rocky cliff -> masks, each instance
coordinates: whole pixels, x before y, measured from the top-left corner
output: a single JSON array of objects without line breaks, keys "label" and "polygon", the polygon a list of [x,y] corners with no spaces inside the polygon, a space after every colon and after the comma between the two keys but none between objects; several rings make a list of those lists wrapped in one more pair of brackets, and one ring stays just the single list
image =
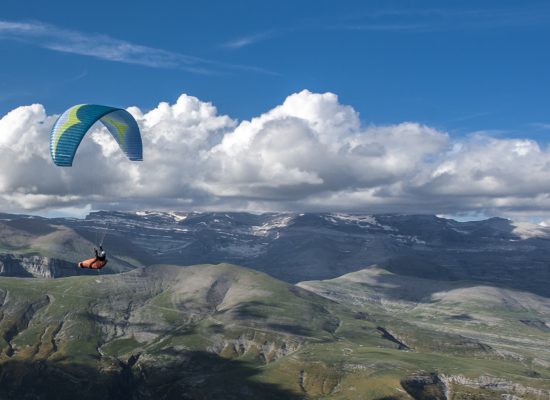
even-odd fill
[{"label": "rocky cliff", "polygon": [[50,278],[77,275],[79,271],[75,270],[75,264],[64,260],[36,255],[26,255],[0,254],[0,276],[29,277]]}]

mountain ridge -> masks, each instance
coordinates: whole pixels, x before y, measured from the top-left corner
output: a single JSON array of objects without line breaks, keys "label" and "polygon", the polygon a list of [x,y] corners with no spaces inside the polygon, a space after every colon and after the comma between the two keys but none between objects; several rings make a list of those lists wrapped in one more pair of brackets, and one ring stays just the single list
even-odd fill
[{"label": "mountain ridge", "polygon": [[396,273],[413,277],[436,277],[440,280],[472,280],[511,287],[543,295],[547,294],[550,284],[550,228],[496,218],[481,221],[461,222],[427,215],[312,213],[279,214],[150,212],[127,213],[102,211],[89,214],[85,219],[77,219],[0,215],[0,250],[5,254],[14,253],[14,247],[7,237],[18,237],[21,242],[30,242],[27,251],[51,257],[47,250],[57,246],[56,255],[63,254],[64,260],[70,262],[90,257],[93,246],[102,235],[111,260],[106,272],[120,272],[140,266],[162,263],[185,265],[226,262],[253,268],[292,283],[308,280],[329,279],[376,264]]}]

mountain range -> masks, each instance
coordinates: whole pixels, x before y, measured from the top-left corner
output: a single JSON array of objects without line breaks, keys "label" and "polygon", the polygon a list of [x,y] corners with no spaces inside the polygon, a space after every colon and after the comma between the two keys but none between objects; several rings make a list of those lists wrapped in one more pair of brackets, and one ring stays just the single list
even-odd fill
[{"label": "mountain range", "polygon": [[[550,284],[550,228],[498,218],[481,221],[461,222],[429,215],[280,214],[140,212],[136,213],[95,212],[82,219],[47,219],[36,217],[0,214],[0,247],[4,253],[43,255],[65,262],[74,263],[93,254],[92,249],[101,237],[111,256],[110,270],[120,272],[139,266],[161,263],[180,265],[227,262],[255,269],[291,283],[315,279],[330,279],[375,264],[383,266],[390,271],[404,275],[445,280],[475,280],[545,294]],[[59,268],[52,276],[74,273],[74,268]]]},{"label": "mountain range", "polygon": [[[470,223],[423,215],[267,214],[225,213],[97,212],[82,220],[1,214],[0,219],[0,297],[0,398],[13,399],[153,399],[478,399],[550,399],[550,303],[548,251],[550,228],[496,218]],[[109,254],[109,266],[100,272],[80,270],[74,265],[102,241]]]}]

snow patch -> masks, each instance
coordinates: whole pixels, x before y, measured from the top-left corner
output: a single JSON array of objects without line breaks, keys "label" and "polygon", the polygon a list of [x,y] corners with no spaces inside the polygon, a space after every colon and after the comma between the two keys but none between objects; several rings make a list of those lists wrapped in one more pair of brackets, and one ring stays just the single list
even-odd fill
[{"label": "snow patch", "polygon": [[189,217],[188,216],[187,214],[179,214],[175,212],[172,212],[168,213],[168,215],[173,218],[175,222],[180,222],[185,220]]},{"label": "snow patch", "polygon": [[170,218],[177,222],[183,221],[187,219],[188,215],[186,214],[175,212],[169,212],[147,211],[137,211],[136,210],[135,215],[141,217],[155,216],[159,217]]},{"label": "snow patch", "polygon": [[350,223],[365,227],[365,224],[377,227],[387,231],[395,231],[396,229],[386,225],[381,224],[374,216],[370,215],[358,215],[339,213],[334,213],[329,215],[330,220],[335,223],[339,222]]},{"label": "snow patch", "polygon": [[293,216],[283,216],[274,218],[268,222],[265,223],[260,226],[252,226],[251,229],[253,235],[258,236],[268,236],[271,232],[271,231],[275,229],[279,229],[287,227],[293,220]]},{"label": "snow patch", "polygon": [[393,238],[397,241],[401,243],[408,244],[412,243],[425,245],[428,243],[425,241],[420,239],[416,236],[404,235],[392,235]]}]

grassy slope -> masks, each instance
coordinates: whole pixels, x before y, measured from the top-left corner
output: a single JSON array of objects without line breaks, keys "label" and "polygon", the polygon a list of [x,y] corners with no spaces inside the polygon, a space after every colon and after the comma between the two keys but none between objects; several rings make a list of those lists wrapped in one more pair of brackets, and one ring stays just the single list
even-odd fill
[{"label": "grassy slope", "polygon": [[[550,330],[546,330],[541,322],[550,321],[550,299],[516,291],[479,285],[471,282],[443,282],[399,276],[377,268],[371,268],[331,280],[303,282],[298,285],[356,309],[363,317],[377,322],[416,352],[395,352],[391,356],[381,352],[379,361],[389,360],[402,363],[401,367],[409,373],[413,370],[438,371],[451,375],[461,375],[471,378],[487,375],[502,378],[540,389],[550,389],[550,348]],[[350,329],[350,336],[358,330]]]},{"label": "grassy slope", "polygon": [[[139,365],[156,365],[163,362],[181,362],[190,354],[200,354],[201,358],[190,366],[205,365],[205,370],[178,373],[191,375],[178,378],[186,382],[197,380],[197,389],[222,386],[229,392],[238,389],[237,381],[285,392],[284,398],[293,395],[315,398],[354,399],[391,397],[408,398],[400,383],[401,379],[422,370],[464,375],[475,378],[482,374],[496,376],[534,387],[547,387],[550,380],[548,370],[530,363],[526,364],[464,341],[464,336],[447,329],[434,329],[437,319],[425,326],[427,316],[416,316],[405,310],[396,312],[378,304],[344,306],[261,273],[228,264],[189,267],[155,266],[118,275],[75,277],[52,280],[0,278],[0,345],[3,349],[0,359],[3,363],[19,360],[49,361],[99,369],[116,369],[132,355],[140,354]],[[382,337],[379,326],[385,327],[413,347],[416,351],[400,351],[397,344]],[[486,392],[487,398],[500,398],[501,392]],[[529,371],[540,374],[533,379],[528,376]],[[213,360],[204,354],[218,354]]]}]

